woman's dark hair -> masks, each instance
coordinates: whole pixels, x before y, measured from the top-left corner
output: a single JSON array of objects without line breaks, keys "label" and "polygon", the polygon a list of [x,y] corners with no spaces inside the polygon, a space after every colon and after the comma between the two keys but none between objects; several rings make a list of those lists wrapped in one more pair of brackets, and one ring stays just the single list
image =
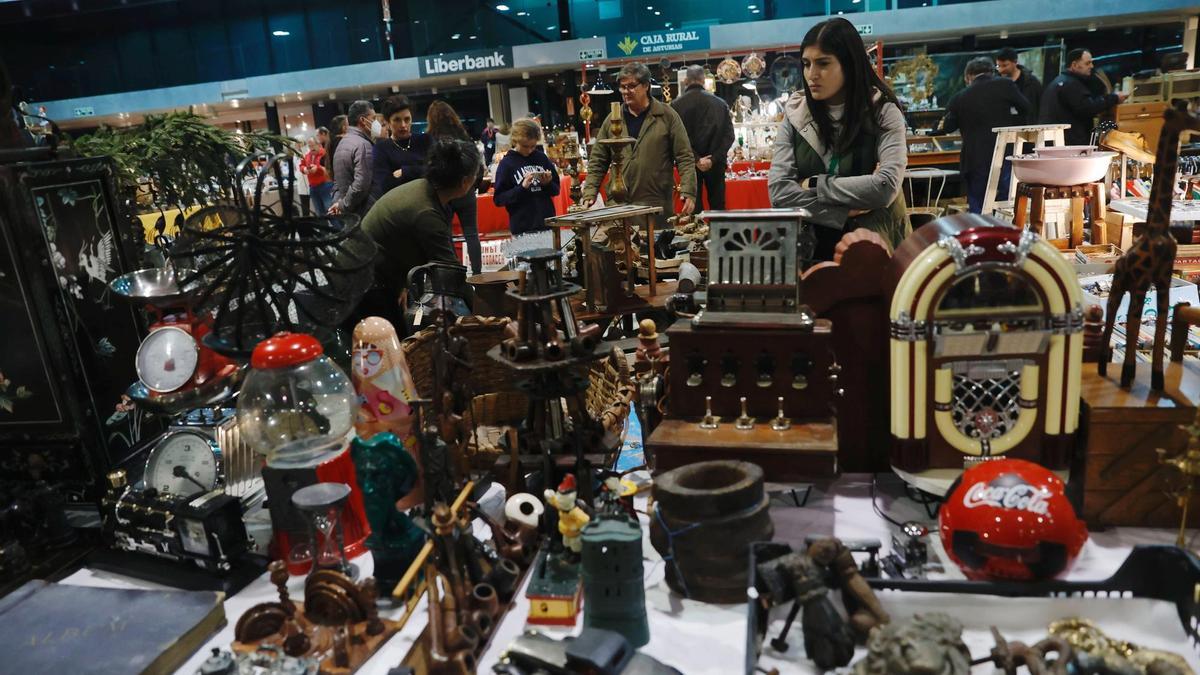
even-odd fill
[{"label": "woman's dark hair", "polygon": [[407,96],[400,94],[387,98],[382,105],[382,111],[384,120],[390,120],[393,115],[399,112],[412,109],[411,103]]},{"label": "woman's dark hair", "polygon": [[[861,37],[853,24],[844,18],[833,18],[817,24],[804,36],[801,50],[814,46],[838,59],[844,78],[845,105],[840,134],[835,138],[827,102],[814,100],[809,89],[807,76],[803,80],[807,104],[817,125],[819,136],[824,145],[840,154],[846,152],[854,141],[863,133],[877,132],[876,113],[886,101],[900,106],[889,86],[880,79],[871,64]],[[875,92],[879,92],[879,99],[875,100]]]},{"label": "woman's dark hair", "polygon": [[344,135],[348,129],[348,117],[345,115],[337,115],[331,119],[330,126],[333,136]]},{"label": "woman's dark hair", "polygon": [[454,109],[446,101],[436,100],[430,104],[427,112],[428,134],[435,138],[449,137],[459,139],[466,140],[470,137]]},{"label": "woman's dark hair", "polygon": [[468,177],[477,177],[481,164],[481,157],[474,143],[467,140],[445,136],[437,137],[426,155],[425,178],[438,190],[458,187]]}]

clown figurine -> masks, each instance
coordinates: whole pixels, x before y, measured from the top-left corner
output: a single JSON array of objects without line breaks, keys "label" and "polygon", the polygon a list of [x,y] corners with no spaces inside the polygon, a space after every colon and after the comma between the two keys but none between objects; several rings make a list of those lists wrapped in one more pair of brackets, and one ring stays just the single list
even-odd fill
[{"label": "clown figurine", "polygon": [[557,492],[547,489],[544,494],[546,502],[558,510],[558,529],[563,538],[563,544],[569,557],[578,559],[582,548],[581,533],[583,528],[590,520],[588,515],[577,506],[577,492],[575,475],[567,474],[558,487]]},{"label": "clown figurine", "polygon": [[[351,376],[359,401],[355,421],[357,436],[367,442],[378,433],[391,432],[402,444],[420,467],[420,460],[413,428],[414,415],[408,401],[417,398],[415,386],[394,327],[385,319],[378,317],[368,317],[359,322],[354,329]],[[423,501],[423,486],[419,484],[396,506],[405,510]]]}]

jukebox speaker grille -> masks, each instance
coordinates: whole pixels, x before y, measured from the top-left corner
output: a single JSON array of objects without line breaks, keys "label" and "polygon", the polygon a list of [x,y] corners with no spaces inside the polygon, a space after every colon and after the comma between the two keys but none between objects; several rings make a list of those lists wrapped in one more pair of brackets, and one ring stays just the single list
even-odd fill
[{"label": "jukebox speaker grille", "polygon": [[1021,370],[1009,368],[999,372],[993,368],[980,371],[972,369],[964,373],[955,373],[953,377],[953,422],[957,429],[966,436],[973,439],[988,440],[999,438],[1012,429],[1016,423],[1020,410],[1020,396]]}]

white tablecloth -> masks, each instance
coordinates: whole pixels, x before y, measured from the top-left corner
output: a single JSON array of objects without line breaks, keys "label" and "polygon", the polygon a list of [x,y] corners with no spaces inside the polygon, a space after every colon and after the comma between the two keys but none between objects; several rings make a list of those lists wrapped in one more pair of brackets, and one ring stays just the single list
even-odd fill
[{"label": "white tablecloth", "polygon": [[[646,594],[651,640],[642,650],[689,675],[734,675],[743,671],[747,606],[743,605],[707,605],[675,596],[665,588],[663,560],[648,543],[648,527],[643,517]],[[870,475],[844,475],[835,481],[815,487],[806,506],[797,508],[786,495],[772,499],[772,516],[778,532],[799,532],[848,538],[878,538],[889,551],[892,526],[874,513],[870,501]],[[1175,537],[1173,531],[1136,528],[1115,528],[1093,533],[1067,577],[1071,579],[1103,579],[1114,573],[1135,544],[1171,544]],[[228,648],[233,636],[233,626],[240,614],[256,603],[275,600],[278,594],[264,576],[224,602],[229,624],[177,672],[192,675],[214,647]],[[1011,601],[996,616],[971,613],[978,604],[963,597],[942,595],[917,602],[905,597],[903,606],[891,606],[896,619],[931,606],[984,621],[983,632],[992,623],[1016,626],[1025,600]],[[425,612],[421,607],[406,627],[357,672],[367,675],[382,675],[399,664],[424,626]],[[511,641],[522,633],[529,605],[522,590],[480,661],[480,673],[487,673]],[[917,520],[934,525],[922,506],[905,497],[898,478],[880,475],[879,507],[897,521]],[[1061,616],[1071,616],[1080,600],[1059,599],[1029,604],[1031,620],[1026,623],[1032,633],[1012,635],[1009,639],[1028,639],[1038,629],[1044,631],[1043,615],[1061,609]],[[63,580],[69,584],[131,588],[155,588],[153,584],[86,569]],[[1174,621],[1174,613],[1117,602],[1106,610],[1120,617],[1136,611],[1157,621]],[[783,673],[816,672],[809,663],[794,654],[784,658],[763,657]],[[957,569],[948,561],[931,526],[931,552],[942,560],[947,576],[962,578]],[[293,598],[302,597],[302,577],[294,577],[288,585]],[[364,575],[372,573],[369,553],[355,560]],[[1158,627],[1151,624],[1141,630],[1119,636],[1131,640],[1144,633],[1154,634]],[[574,630],[548,629],[557,636],[575,633],[582,627],[582,617]],[[797,650],[802,641],[798,628],[790,641]],[[984,645],[971,644],[973,651],[985,653]],[[397,611],[382,611],[383,617],[396,617]]]}]

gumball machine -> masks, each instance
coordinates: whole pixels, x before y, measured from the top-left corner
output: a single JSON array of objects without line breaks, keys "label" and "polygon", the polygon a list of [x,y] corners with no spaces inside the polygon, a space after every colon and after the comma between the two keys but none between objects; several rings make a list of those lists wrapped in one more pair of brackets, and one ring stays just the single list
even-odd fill
[{"label": "gumball machine", "polygon": [[251,355],[251,367],[239,395],[237,413],[238,425],[243,440],[260,455],[266,455],[262,472],[273,529],[272,557],[286,561],[291,575],[305,574],[312,564],[308,519],[294,506],[292,496],[299,490],[318,483],[343,483],[351,489],[341,513],[345,559],[364,553],[369,527],[348,444],[354,435],[354,417],[358,399],[348,376],[325,355],[320,342],[308,334],[280,333],[258,344]]}]

